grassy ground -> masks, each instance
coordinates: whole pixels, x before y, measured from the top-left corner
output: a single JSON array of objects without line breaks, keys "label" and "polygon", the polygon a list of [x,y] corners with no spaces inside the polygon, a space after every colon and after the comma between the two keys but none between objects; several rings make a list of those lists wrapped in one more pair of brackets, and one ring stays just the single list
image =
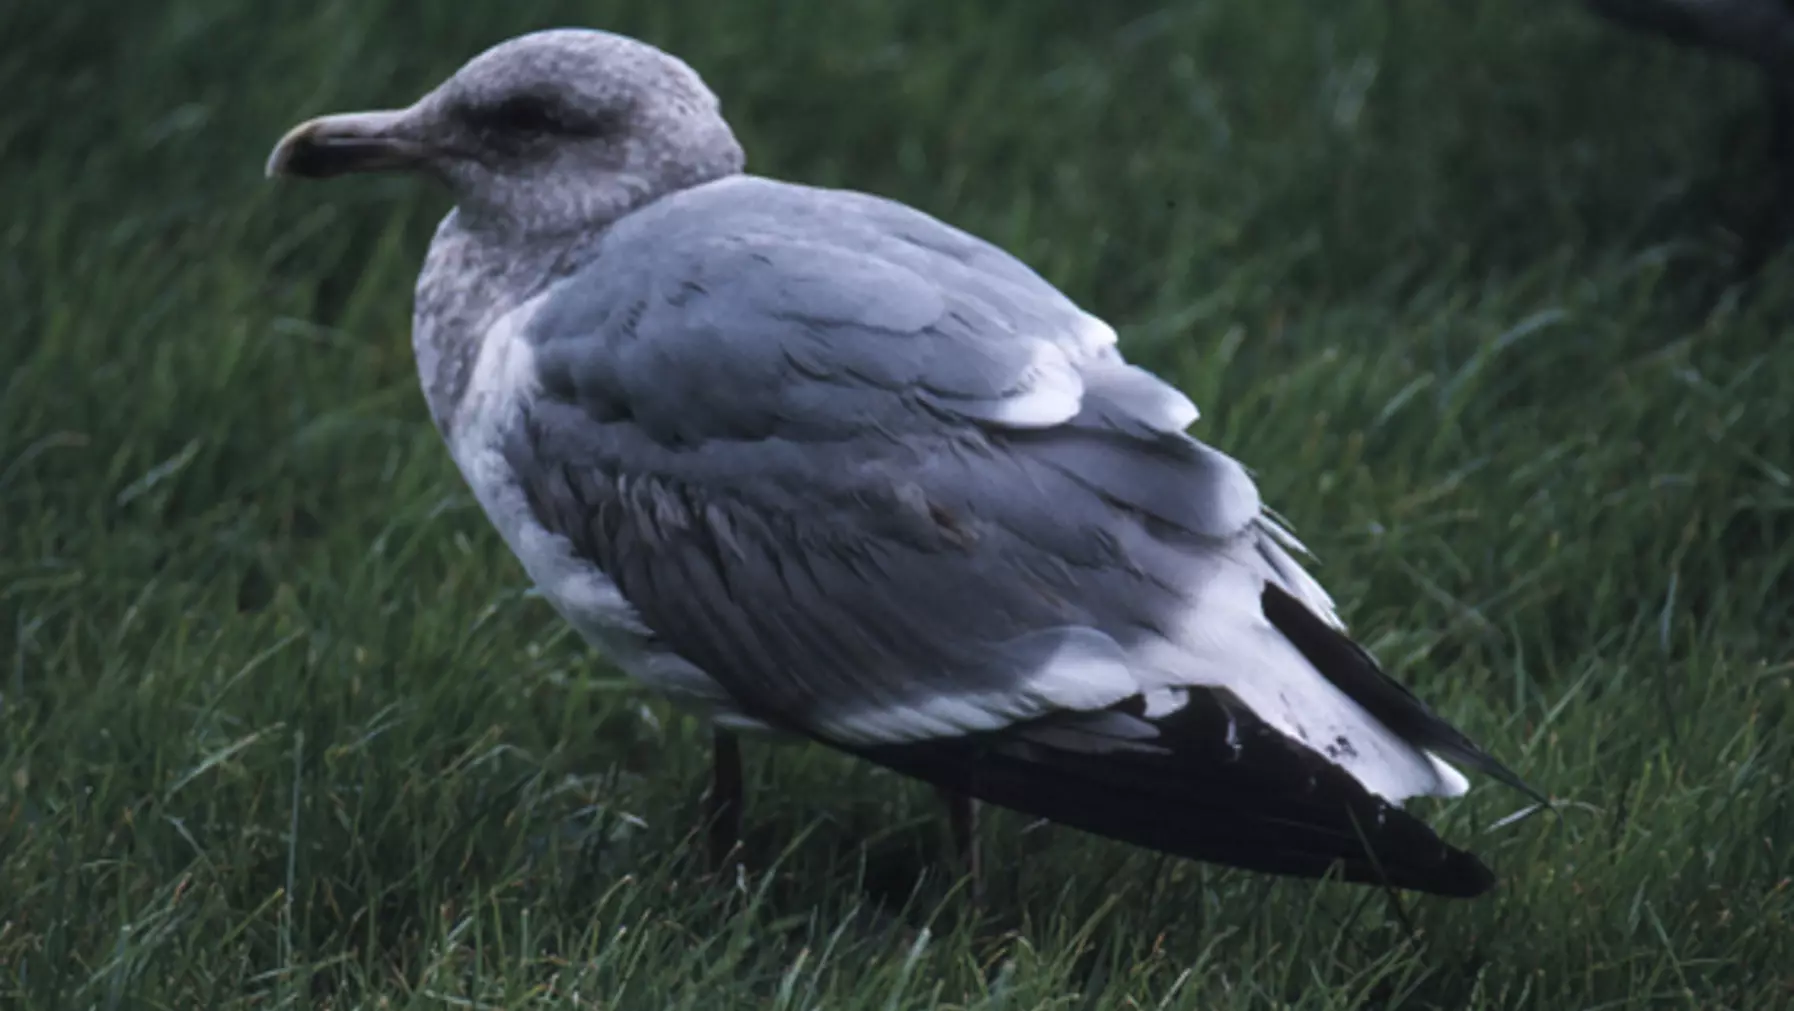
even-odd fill
[{"label": "grassy ground", "polygon": [[[369,0],[100,5],[16,0],[0,9],[0,307],[0,1007],[1203,1008],[1794,1008],[1794,414],[1793,271],[1775,264],[1753,291],[1724,288],[1735,221],[1758,186],[1748,78],[1535,3],[983,2],[401,4]],[[750,751],[754,872],[731,884],[702,881],[692,844],[706,757],[698,727],[622,684],[559,627],[479,516],[427,422],[408,356],[409,284],[444,198],[399,179],[274,188],[258,177],[262,156],[286,125],[316,112],[406,101],[487,43],[526,28],[568,21],[617,27],[682,52],[716,85],[761,171],[906,198],[1010,246],[1119,328],[1135,357],[1179,379],[1206,411],[1199,432],[1255,466],[1266,494],[1305,534],[1355,628],[1399,674],[1563,805],[1563,817],[1490,828],[1523,800],[1490,784],[1430,813],[1499,869],[1503,887],[1477,903],[1409,899],[1410,938],[1381,894],[1174,864],[1002,816],[986,825],[994,873],[986,917],[972,923],[928,861],[941,841],[928,791],[815,750]]]}]

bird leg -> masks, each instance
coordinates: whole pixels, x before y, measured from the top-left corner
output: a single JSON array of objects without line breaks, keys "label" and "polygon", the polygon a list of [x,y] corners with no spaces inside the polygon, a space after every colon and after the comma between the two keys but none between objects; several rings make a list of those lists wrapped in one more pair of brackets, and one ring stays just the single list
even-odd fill
[{"label": "bird leg", "polygon": [[971,899],[975,907],[981,903],[983,887],[978,842],[978,802],[970,796],[938,787],[935,791],[947,808],[949,829],[955,858],[970,879]]},{"label": "bird leg", "polygon": [[743,804],[742,761],[738,738],[733,732],[713,727],[713,766],[707,813],[709,846],[712,866],[720,871],[736,850],[740,840]]}]

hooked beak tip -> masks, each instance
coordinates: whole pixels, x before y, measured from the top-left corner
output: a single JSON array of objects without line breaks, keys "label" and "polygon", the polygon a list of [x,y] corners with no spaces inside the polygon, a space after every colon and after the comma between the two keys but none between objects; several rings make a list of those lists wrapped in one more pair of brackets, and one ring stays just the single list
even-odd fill
[{"label": "hooked beak tip", "polygon": [[265,177],[325,178],[349,173],[411,169],[423,164],[428,154],[425,146],[405,136],[400,112],[371,112],[318,117],[299,124],[287,132],[274,147],[264,165]]}]

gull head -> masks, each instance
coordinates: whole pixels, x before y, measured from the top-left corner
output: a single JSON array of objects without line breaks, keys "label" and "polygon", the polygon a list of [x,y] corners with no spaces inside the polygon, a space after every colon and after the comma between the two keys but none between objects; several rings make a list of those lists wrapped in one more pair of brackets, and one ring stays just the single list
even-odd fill
[{"label": "gull head", "polygon": [[473,58],[443,83],[406,108],[325,115],[297,125],[283,136],[266,162],[268,176],[321,178],[359,172],[412,171],[436,178],[451,190],[465,226],[533,236],[601,226],[660,196],[741,171],[745,159],[713,93],[686,63],[648,44],[612,33],[575,28],[530,33],[501,43]]}]

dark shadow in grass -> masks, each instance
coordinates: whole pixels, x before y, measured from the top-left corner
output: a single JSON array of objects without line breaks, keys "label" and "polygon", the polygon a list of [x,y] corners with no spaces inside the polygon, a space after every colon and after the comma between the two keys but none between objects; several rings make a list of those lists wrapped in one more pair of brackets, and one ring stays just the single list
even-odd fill
[{"label": "dark shadow in grass", "polygon": [[[1754,164],[1767,185],[1750,187],[1740,206],[1747,212],[1736,230],[1742,241],[1738,255],[1739,277],[1753,276],[1794,237],[1794,81],[1785,69],[1794,39],[1794,10],[1779,0],[1587,0],[1586,6],[1618,24],[1692,50],[1757,66],[1761,72],[1763,101],[1752,115],[1768,138]],[[1721,164],[1744,163],[1729,158]]]},{"label": "dark shadow in grass", "polygon": [[1765,267],[1782,255],[1787,246],[1790,212],[1781,209],[1784,198],[1776,148],[1785,143],[1759,108],[1746,106],[1717,112],[1711,155],[1694,170],[1684,193],[1649,216],[1637,239],[1641,246],[1670,245],[1689,247],[1692,253],[1671,259],[1665,309],[1674,316],[1696,317],[1712,310],[1723,298],[1753,295]]}]

